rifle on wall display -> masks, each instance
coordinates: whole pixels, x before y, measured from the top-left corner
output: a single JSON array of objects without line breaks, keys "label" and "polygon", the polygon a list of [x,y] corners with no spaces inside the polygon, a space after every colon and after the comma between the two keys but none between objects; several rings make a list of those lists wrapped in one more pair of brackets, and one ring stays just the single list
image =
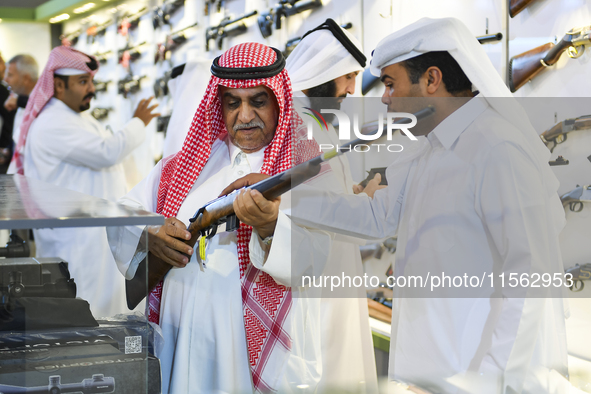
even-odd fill
[{"label": "rifle on wall display", "polygon": [[591,185],[581,186],[577,184],[574,189],[566,193],[560,197],[563,206],[569,206],[569,209],[573,212],[581,212],[583,209],[583,202],[591,202]]},{"label": "rifle on wall display", "polygon": [[569,289],[574,292],[578,292],[583,290],[584,286],[584,281],[591,280],[591,263],[581,265],[577,264],[573,267],[565,270],[565,274],[572,274],[573,285]]},{"label": "rifle on wall display", "polygon": [[93,83],[95,87],[95,92],[106,92],[108,88],[108,84],[109,84],[113,81],[106,81],[94,80]]},{"label": "rifle on wall display", "polygon": [[167,59],[168,54],[176,49],[188,40],[184,33],[188,29],[194,27],[198,25],[198,22],[170,34],[166,36],[166,41],[163,43],[157,43],[157,50],[155,54],[154,64],[160,61]]},{"label": "rifle on wall display", "polygon": [[82,30],[78,30],[67,34],[63,34],[59,37],[61,41],[62,45],[67,46],[69,47],[77,44],[80,34],[81,36]]},{"label": "rifle on wall display", "polygon": [[273,29],[273,24],[275,25],[275,29],[277,30],[281,29],[282,23],[282,18],[292,16],[309,10],[313,10],[322,7],[323,5],[321,0],[281,0],[275,7],[259,16],[258,21],[259,28],[263,37],[266,38],[272,35]]},{"label": "rifle on wall display", "polygon": [[118,24],[118,33],[125,37],[130,31],[135,29],[138,27],[141,17],[148,13],[150,11],[145,7],[132,14],[129,14],[121,18],[120,22]]},{"label": "rifle on wall display", "polygon": [[217,13],[221,12],[222,7],[225,2],[224,0],[204,0],[204,16],[207,16],[211,14],[213,9]]},{"label": "rifle on wall display", "polygon": [[108,51],[94,54],[94,55],[99,63],[103,64],[107,63],[108,59],[113,52],[110,50]]},{"label": "rifle on wall display", "polygon": [[[368,93],[372,88],[376,86],[379,81],[379,78],[372,75],[369,68],[364,70],[362,77],[362,94],[364,95]],[[476,37],[480,44],[485,44],[494,42],[502,40],[503,34],[499,32],[494,34],[488,34],[481,36]]]},{"label": "rifle on wall display", "polygon": [[559,43],[555,44],[551,42],[540,46],[518,55],[511,57],[509,64],[509,85],[511,92],[515,92],[525,84],[539,74],[544,69],[556,64],[563,52],[567,52],[569,57],[576,59],[584,53],[585,48],[590,42],[591,25],[573,29],[566,33]]},{"label": "rifle on wall display", "polygon": [[96,119],[100,121],[101,120],[106,119],[108,116],[109,112],[113,110],[113,108],[104,108],[96,107],[98,108],[94,108],[91,112],[91,115]]},{"label": "rifle on wall display", "polygon": [[97,38],[103,36],[110,25],[113,24],[113,20],[108,20],[107,22],[103,23],[104,24],[90,26],[86,31],[87,37],[87,43],[92,43],[96,42]]},{"label": "rifle on wall display", "polygon": [[129,75],[123,79],[118,81],[118,94],[122,94],[126,99],[130,93],[133,94],[138,92],[141,88],[141,83],[140,83],[142,79],[146,78],[146,76],[137,76]]},{"label": "rifle on wall display", "polygon": [[[293,51],[299,43],[301,41],[302,37],[301,36],[289,40],[287,41],[283,55],[287,58]],[[340,26],[344,29],[351,29],[354,25],[350,22],[342,25]]]},{"label": "rifle on wall display", "polygon": [[143,42],[134,46],[130,46],[128,43],[125,48],[118,50],[118,55],[119,63],[123,65],[125,68],[129,68],[129,62],[132,62],[140,58],[142,54],[139,48],[147,43]]},{"label": "rifle on wall display", "polygon": [[569,132],[578,130],[591,128],[591,115],[587,115],[576,118],[570,118],[558,123],[549,129],[543,132],[540,137],[544,143],[549,149],[551,153],[552,153],[556,146],[566,141]]},{"label": "rifle on wall display", "polygon": [[156,123],[156,131],[159,132],[166,132],[168,125],[170,121],[171,115],[165,115],[157,118]]},{"label": "rifle on wall display", "polygon": [[218,49],[221,50],[223,45],[223,40],[226,38],[235,37],[245,33],[248,29],[243,20],[258,14],[256,10],[249,13],[245,14],[233,19],[229,17],[224,18],[219,25],[207,27],[205,34],[206,51],[210,51],[210,40],[215,40]]},{"label": "rifle on wall display", "polygon": [[185,0],[167,0],[159,7],[155,7],[154,10],[153,21],[153,25],[154,29],[170,23],[170,19],[173,14],[185,4]]},{"label": "rifle on wall display", "polygon": [[530,5],[536,1],[537,0],[508,0],[508,4],[509,14],[512,19],[514,17]]},{"label": "rifle on wall display", "polygon": [[171,79],[172,71],[167,71],[164,75],[163,77],[156,79],[155,83],[154,84],[154,97],[157,98],[163,97],[168,95],[169,91],[167,83]]}]

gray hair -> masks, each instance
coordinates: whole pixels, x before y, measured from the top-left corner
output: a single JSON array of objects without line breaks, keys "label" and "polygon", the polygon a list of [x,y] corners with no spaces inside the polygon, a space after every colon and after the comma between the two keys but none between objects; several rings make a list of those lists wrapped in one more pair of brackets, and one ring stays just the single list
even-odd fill
[{"label": "gray hair", "polygon": [[25,54],[19,54],[10,59],[9,64],[15,64],[17,69],[19,73],[28,74],[35,82],[38,78],[39,71],[38,69],[38,65],[36,61],[32,56]]}]

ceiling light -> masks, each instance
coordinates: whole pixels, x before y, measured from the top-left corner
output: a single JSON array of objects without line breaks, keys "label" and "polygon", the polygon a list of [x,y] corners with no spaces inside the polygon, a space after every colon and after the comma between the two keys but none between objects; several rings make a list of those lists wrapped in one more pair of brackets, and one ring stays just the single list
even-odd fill
[{"label": "ceiling light", "polygon": [[95,4],[93,3],[88,3],[86,4],[73,10],[73,13],[78,14],[80,14],[86,12],[95,7]]},{"label": "ceiling light", "polygon": [[49,20],[50,23],[56,23],[61,22],[70,18],[69,14],[65,13],[54,17],[50,19]]}]

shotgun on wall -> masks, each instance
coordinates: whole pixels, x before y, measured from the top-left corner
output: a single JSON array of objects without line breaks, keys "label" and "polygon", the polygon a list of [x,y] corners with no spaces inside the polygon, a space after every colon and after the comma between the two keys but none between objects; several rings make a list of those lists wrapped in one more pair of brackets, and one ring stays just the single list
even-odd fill
[{"label": "shotgun on wall", "polygon": [[[372,75],[369,68],[364,70],[362,77],[362,94],[364,95],[368,93],[372,88],[376,86],[380,79]],[[503,36],[501,32],[498,33],[485,35],[476,37],[480,44],[484,44],[488,43],[502,40]]]},{"label": "shotgun on wall", "polygon": [[[322,164],[332,158],[350,151],[352,147],[367,142],[363,139],[357,139],[344,144],[337,150],[329,151],[280,173],[265,179],[248,187],[260,191],[266,199],[274,199],[318,174]],[[233,203],[239,193],[231,193],[212,201],[200,208],[191,220],[187,229],[191,234],[191,240],[182,240],[193,248],[200,238],[208,239],[214,236],[219,225],[226,223],[226,231],[238,230],[239,222],[234,212]],[[147,256],[140,263],[132,280],[126,280],[126,295],[128,308],[134,309],[165,276],[172,266],[148,251]],[[433,114],[436,110],[431,105],[413,114],[418,121]],[[405,118],[393,123],[400,124],[408,123]]]},{"label": "shotgun on wall", "polygon": [[574,58],[579,58],[584,52],[585,48],[590,42],[591,25],[573,29],[566,33],[559,43],[555,44],[551,42],[540,46],[518,55],[511,58],[509,64],[509,86],[512,92],[516,91],[546,68],[550,67],[558,61],[562,53],[566,51],[569,57]]}]

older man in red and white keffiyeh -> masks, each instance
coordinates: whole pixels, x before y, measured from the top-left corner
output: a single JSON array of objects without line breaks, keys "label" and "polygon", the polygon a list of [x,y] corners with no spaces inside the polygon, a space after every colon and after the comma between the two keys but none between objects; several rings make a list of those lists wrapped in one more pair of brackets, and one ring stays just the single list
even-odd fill
[{"label": "older man in red and white keffiyeh", "polygon": [[[317,146],[296,131],[301,124],[292,111],[291,85],[280,51],[257,43],[245,43],[233,47],[214,60],[211,79],[180,152],[161,161],[144,180],[123,199],[123,203],[161,213],[167,218],[164,226],[149,230],[148,250],[175,266],[149,297],[149,318],[161,326],[165,341],[164,350],[160,353],[164,392],[264,392],[297,390],[296,385],[314,387],[320,376],[316,359],[317,331],[313,327],[318,310],[304,297],[292,295],[306,290],[290,286],[292,276],[291,253],[303,250],[302,260],[311,265],[324,262],[330,243],[327,235],[295,227],[279,208],[280,200],[268,201],[257,191],[242,192],[235,201],[235,211],[242,223],[237,232],[219,232],[210,240],[204,263],[198,263],[194,250],[179,240],[190,238],[186,225],[197,209],[217,197],[226,186],[247,174],[258,173],[273,175],[317,154]],[[121,270],[128,279],[132,278],[143,255],[135,252],[142,230],[134,228],[113,229],[108,233],[112,250]]]}]

